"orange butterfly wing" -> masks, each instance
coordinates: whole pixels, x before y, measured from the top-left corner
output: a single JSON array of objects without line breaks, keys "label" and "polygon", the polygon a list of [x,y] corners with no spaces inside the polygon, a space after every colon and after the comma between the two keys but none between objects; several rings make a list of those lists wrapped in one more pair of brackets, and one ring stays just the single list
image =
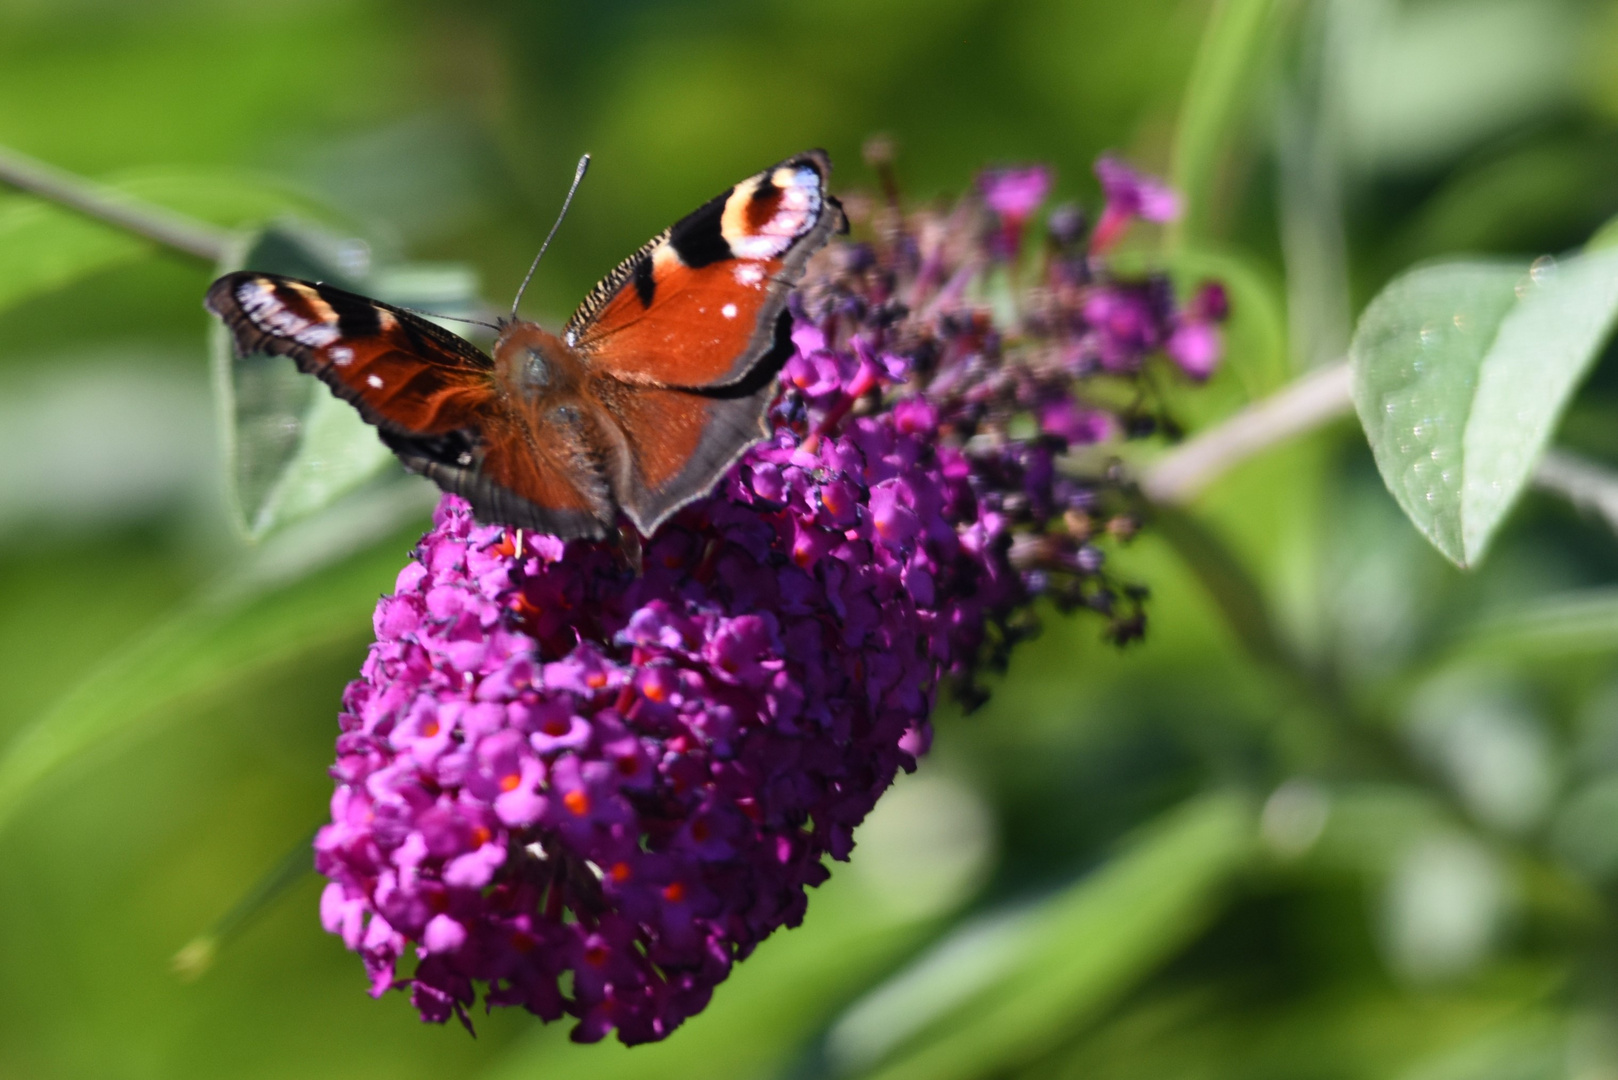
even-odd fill
[{"label": "orange butterfly wing", "polygon": [[496,379],[493,361],[469,342],[409,312],[329,285],[248,271],[226,275],[210,286],[205,305],[231,329],[238,354],[289,355],[301,370],[319,377],[340,397],[353,404],[406,466],[469,500],[480,519],[499,521],[568,536],[602,536],[613,517],[611,499],[577,420],[562,414],[537,431],[511,408]]},{"label": "orange butterfly wing", "polygon": [[301,370],[316,375],[376,426],[411,434],[439,434],[478,423],[494,402],[493,361],[469,342],[403,310],[331,286],[249,271],[225,275],[211,286],[204,304],[232,330],[238,352],[290,356]]},{"label": "orange butterfly wing", "polygon": [[624,438],[610,470],[615,498],[643,534],[649,537],[666,518],[687,503],[706,494],[747,448],[770,435],[765,415],[776,393],[776,373],[792,351],[789,316],[781,314],[771,352],[758,362],[751,377],[735,384],[706,391],[636,385],[605,378],[596,381],[592,391]]},{"label": "orange butterfly wing", "polygon": [[765,415],[775,392],[775,374],[791,353],[787,299],[809,259],[845,222],[839,203],[825,191],[830,164],[822,151],[809,151],[754,175],[686,217],[624,262],[596,287],[564,330],[563,343],[585,376],[575,392],[535,391],[468,342],[407,311],[323,284],[248,271],[227,275],[210,287],[206,305],[232,329],[238,352],[286,355],[356,406],[408,468],[469,499],[479,517],[573,537],[604,535],[620,506],[647,536],[682,505],[704,494],[749,446],[768,435]]},{"label": "orange butterfly wing", "polygon": [[596,287],[564,329],[563,339],[601,372],[627,383],[695,388],[729,385],[741,381],[774,346],[776,323],[809,258],[844,221],[840,205],[825,192],[830,163],[822,151],[810,151],[750,177],[678,222],[617,267]]},{"label": "orange butterfly wing", "polygon": [[823,151],[809,151],[750,177],[681,220],[617,267],[590,295],[564,330],[564,341],[583,359],[593,377],[593,392],[624,435],[624,446],[613,475],[613,495],[643,533],[649,534],[679,507],[705,493],[748,447],[769,435],[765,415],[775,392],[775,375],[791,353],[787,299],[809,259],[845,222],[840,205],[825,189],[830,165]]}]

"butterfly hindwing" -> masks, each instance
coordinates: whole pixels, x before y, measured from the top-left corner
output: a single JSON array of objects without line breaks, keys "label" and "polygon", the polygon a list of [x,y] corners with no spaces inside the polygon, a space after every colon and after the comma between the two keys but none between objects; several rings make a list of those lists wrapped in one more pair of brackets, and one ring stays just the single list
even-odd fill
[{"label": "butterfly hindwing", "polygon": [[616,456],[612,482],[617,500],[643,535],[650,536],[668,516],[685,504],[706,493],[748,447],[769,436],[766,414],[776,392],[775,376],[792,351],[790,316],[783,312],[778,316],[771,349],[756,362],[752,372],[741,382],[706,391],[638,386],[605,379],[598,381],[595,392],[624,438],[621,454]]},{"label": "butterfly hindwing", "polygon": [[776,322],[808,259],[844,221],[840,205],[825,191],[830,164],[822,151],[808,151],[750,177],[696,210],[623,262],[596,287],[564,330],[564,339],[602,373],[631,384],[707,388],[737,383],[774,347]]},{"label": "butterfly hindwing", "polygon": [[444,490],[466,497],[479,521],[503,523],[568,538],[600,538],[614,522],[614,503],[577,412],[561,409],[539,425],[524,425],[512,418],[501,418],[479,433],[475,444],[459,431],[447,437],[400,436],[384,431],[381,438],[409,469],[430,478]]}]

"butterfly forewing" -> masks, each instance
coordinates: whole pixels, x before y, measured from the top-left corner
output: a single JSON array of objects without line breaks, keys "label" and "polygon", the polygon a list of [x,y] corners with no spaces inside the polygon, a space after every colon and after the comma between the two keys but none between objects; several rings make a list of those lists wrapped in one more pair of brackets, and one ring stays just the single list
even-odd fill
[{"label": "butterfly forewing", "polygon": [[318,376],[376,426],[411,434],[438,434],[479,425],[496,405],[492,360],[470,343],[409,312],[327,285],[256,272],[239,272],[221,278],[210,288],[205,304],[232,329],[238,354],[261,353],[290,356],[301,370]]},{"label": "butterfly forewing", "polygon": [[375,426],[406,467],[467,498],[481,517],[568,536],[600,536],[612,518],[610,498],[594,468],[579,468],[590,459],[579,432],[562,423],[536,433],[499,390],[492,360],[469,342],[409,312],[327,285],[262,273],[242,272],[222,277],[209,291],[206,305],[232,329],[238,352],[290,356],[301,370],[318,376]]},{"label": "butterfly forewing", "polygon": [[756,174],[699,208],[626,260],[596,288],[565,328],[564,338],[602,372],[631,383],[698,388],[727,385],[742,380],[773,347],[776,321],[807,260],[843,222],[841,208],[825,191],[829,165],[822,151],[810,151]]},{"label": "butterfly forewing", "polygon": [[705,493],[746,448],[769,435],[765,417],[775,390],[775,375],[791,352],[787,299],[809,259],[844,222],[841,206],[825,190],[830,165],[823,152],[810,150],[740,182],[677,223],[617,267],[592,292],[563,333],[593,376],[593,391],[624,436],[611,473],[615,498],[643,532],[649,533],[678,508]]}]

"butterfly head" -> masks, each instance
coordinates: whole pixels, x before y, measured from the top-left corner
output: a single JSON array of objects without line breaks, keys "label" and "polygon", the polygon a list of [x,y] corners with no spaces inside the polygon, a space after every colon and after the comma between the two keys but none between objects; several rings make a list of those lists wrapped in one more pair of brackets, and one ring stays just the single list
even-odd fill
[{"label": "butterfly head", "polygon": [[563,341],[533,322],[520,319],[504,320],[501,332],[494,346],[494,357],[497,367],[504,371],[509,384],[532,400],[558,395],[575,389],[584,373],[579,359]]}]

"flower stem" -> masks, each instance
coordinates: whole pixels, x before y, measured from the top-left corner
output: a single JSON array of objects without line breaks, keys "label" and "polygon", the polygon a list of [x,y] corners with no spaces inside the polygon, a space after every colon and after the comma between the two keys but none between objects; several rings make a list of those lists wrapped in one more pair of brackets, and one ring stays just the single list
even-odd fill
[{"label": "flower stem", "polygon": [[1614,532],[1618,532],[1618,474],[1611,469],[1564,450],[1552,449],[1546,451],[1533,476],[1534,485],[1545,491],[1561,496],[1581,512],[1598,514]]},{"label": "flower stem", "polygon": [[[1263,401],[1256,402],[1160,458],[1141,476],[1140,489],[1153,502],[1166,507],[1187,503],[1227,471],[1263,451],[1343,416],[1352,408],[1348,364],[1344,360],[1308,374]],[[1549,448],[1535,470],[1532,481],[1537,488],[1562,497],[1579,510],[1597,515],[1618,533],[1618,472],[1563,450]]]},{"label": "flower stem", "polygon": [[1142,475],[1141,490],[1154,503],[1173,505],[1186,503],[1212,482],[1239,463],[1283,441],[1312,430],[1349,413],[1352,405],[1348,362],[1343,360],[1303,376],[1268,398],[1252,404],[1216,426],[1200,434],[1160,458]]},{"label": "flower stem", "polygon": [[0,147],[0,181],[54,203],[65,206],[174,250],[211,263],[218,263],[224,258],[230,236],[227,231],[178,213],[145,202],[29,157],[9,148]]},{"label": "flower stem", "polygon": [[305,835],[252,886],[250,890],[205,933],[193,939],[171,959],[171,969],[184,980],[191,981],[205,973],[212,964],[220,948],[232,941],[306,875],[314,872],[312,849],[316,833],[312,831]]}]

